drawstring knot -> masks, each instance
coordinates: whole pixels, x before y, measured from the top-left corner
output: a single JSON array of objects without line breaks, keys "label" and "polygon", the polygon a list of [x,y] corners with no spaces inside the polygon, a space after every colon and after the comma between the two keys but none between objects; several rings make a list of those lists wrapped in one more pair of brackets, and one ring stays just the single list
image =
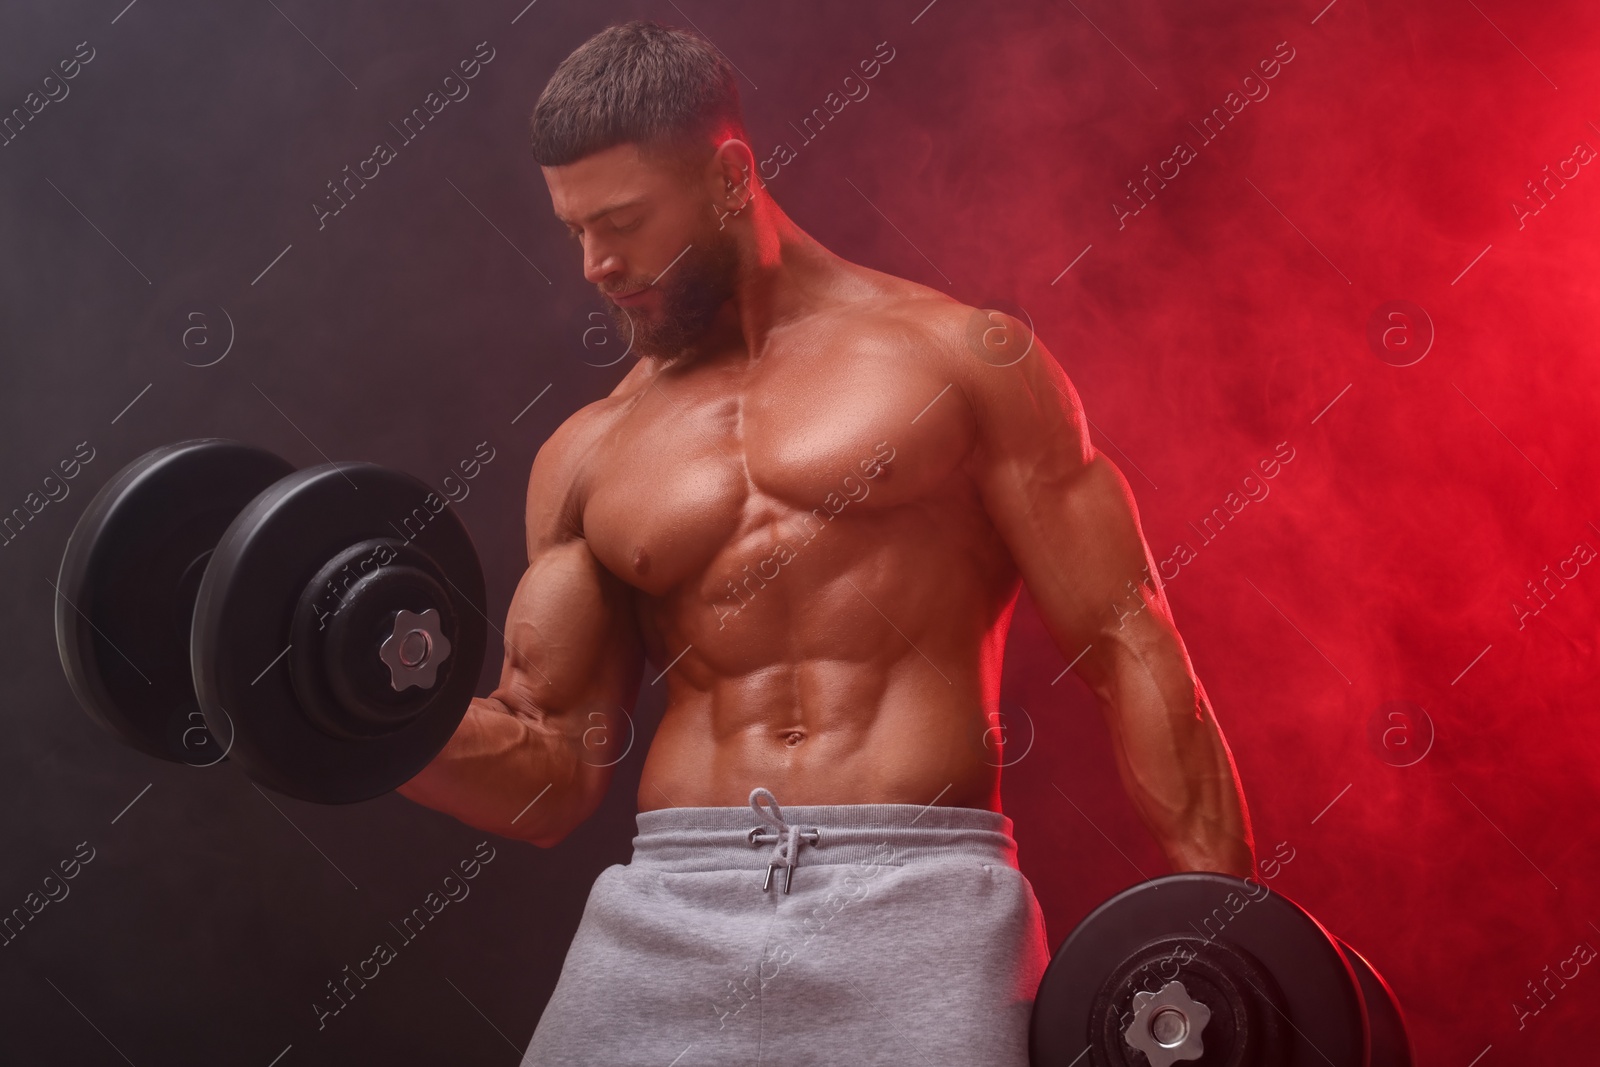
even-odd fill
[{"label": "drawstring knot", "polygon": [[752,846],[768,843],[775,844],[762,887],[764,891],[769,890],[774,870],[781,865],[785,869],[784,892],[790,892],[793,868],[797,865],[802,842],[816,846],[820,840],[820,830],[816,827],[803,827],[799,824],[790,824],[783,817],[774,794],[763,786],[752,789],[749,800],[750,806],[763,823],[750,830],[748,836]]}]

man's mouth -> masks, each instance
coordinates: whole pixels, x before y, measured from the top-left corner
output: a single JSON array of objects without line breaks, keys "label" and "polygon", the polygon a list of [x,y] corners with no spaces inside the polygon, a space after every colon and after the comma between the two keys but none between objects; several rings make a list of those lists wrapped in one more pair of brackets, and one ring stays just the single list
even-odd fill
[{"label": "man's mouth", "polygon": [[611,300],[621,306],[632,306],[642,301],[649,290],[649,285],[629,292],[608,294]]}]

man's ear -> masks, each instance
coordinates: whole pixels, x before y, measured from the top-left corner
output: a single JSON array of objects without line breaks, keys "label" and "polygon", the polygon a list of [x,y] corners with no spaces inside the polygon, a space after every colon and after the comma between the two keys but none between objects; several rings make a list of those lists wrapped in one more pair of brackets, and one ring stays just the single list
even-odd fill
[{"label": "man's ear", "polygon": [[756,178],[753,152],[745,142],[736,138],[729,138],[718,145],[710,161],[720,210],[732,213],[742,211],[753,197]]}]

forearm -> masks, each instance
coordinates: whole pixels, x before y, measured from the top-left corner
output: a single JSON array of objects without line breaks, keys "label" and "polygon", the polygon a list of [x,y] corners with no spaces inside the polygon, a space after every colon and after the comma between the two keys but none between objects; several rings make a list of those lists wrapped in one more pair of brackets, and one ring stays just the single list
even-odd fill
[{"label": "forearm", "polygon": [[1181,651],[1157,649],[1130,650],[1120,661],[1108,695],[1107,719],[1112,729],[1121,779],[1141,818],[1156,839],[1174,870],[1216,871],[1246,878],[1254,874],[1254,853],[1248,813],[1228,749],[1202,687],[1193,676]]},{"label": "forearm", "polygon": [[445,748],[420,772],[396,791],[417,803],[438,810],[476,828],[545,847],[555,844],[592,813],[593,800],[605,786],[593,777],[603,771],[579,759],[581,744],[557,719],[517,716],[495,698],[476,698]]}]

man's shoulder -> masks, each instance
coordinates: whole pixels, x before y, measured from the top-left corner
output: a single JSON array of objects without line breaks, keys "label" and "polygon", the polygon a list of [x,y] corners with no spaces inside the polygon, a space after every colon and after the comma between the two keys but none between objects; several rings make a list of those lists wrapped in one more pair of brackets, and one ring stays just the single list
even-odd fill
[{"label": "man's shoulder", "polygon": [[593,471],[593,459],[599,446],[613,430],[628,405],[628,395],[618,392],[582,405],[563,420],[537,450],[529,477],[527,502],[530,530],[536,525],[556,529],[576,530]]},{"label": "man's shoulder", "polygon": [[920,358],[960,357],[974,326],[982,320],[983,312],[934,288],[853,264],[849,285],[843,289],[843,297],[828,308],[829,317],[843,324],[862,346],[888,345]]},{"label": "man's shoulder", "polygon": [[988,377],[988,370],[1018,365],[1035,352],[1049,358],[1034,333],[1026,311],[1018,306],[1019,315],[995,308],[969,304],[932,287],[866,268],[855,267],[859,297],[848,304],[847,313],[856,316],[861,339],[868,344],[886,340],[900,345],[921,360],[930,361],[957,381]]},{"label": "man's shoulder", "polygon": [[566,467],[577,457],[591,450],[615,425],[628,403],[628,394],[614,392],[609,395],[582,405],[563,420],[540,447],[535,461],[537,465],[541,457],[547,457],[550,465]]},{"label": "man's shoulder", "polygon": [[1080,401],[1061,364],[1035,334],[1026,310],[1016,307],[1016,313],[966,303],[936,289],[861,267],[856,291],[841,309],[855,354],[885,353],[892,362],[901,361],[932,373],[963,396],[980,435],[995,427],[1008,428],[1011,414],[1036,408],[1046,398],[1058,393],[1061,407],[1076,426]]}]

